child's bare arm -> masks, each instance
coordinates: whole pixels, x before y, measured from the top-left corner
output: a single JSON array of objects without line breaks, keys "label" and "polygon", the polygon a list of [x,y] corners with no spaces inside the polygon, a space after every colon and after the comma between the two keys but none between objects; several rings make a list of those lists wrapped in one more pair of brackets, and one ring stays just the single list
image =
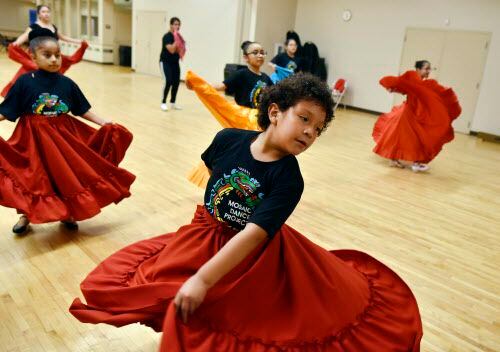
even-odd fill
[{"label": "child's bare arm", "polygon": [[259,226],[249,222],[244,229],[235,236],[213,257],[202,266],[195,275],[188,279],[179,290],[175,298],[174,303],[178,311],[181,311],[183,320],[187,322],[187,316],[195,311],[197,307],[201,304],[209,288],[216,284],[219,280],[233,269],[245,258],[260,244],[267,238],[267,232]]},{"label": "child's bare arm", "polygon": [[61,33],[58,33],[58,38],[63,41],[76,44],[81,44],[82,42],[82,40],[72,38],[68,36]]},{"label": "child's bare arm", "polygon": [[13,45],[17,45],[17,46],[21,45],[27,41],[28,41],[29,32],[31,31],[31,28],[28,27],[25,31],[25,32],[20,35],[13,43]]},{"label": "child's bare arm", "polygon": [[101,126],[108,124],[110,124],[113,122],[105,120],[96,115],[95,113],[90,110],[85,113],[86,114],[81,115],[81,117],[87,120],[95,123]]},{"label": "child's bare arm", "polygon": [[226,89],[226,85],[223,83],[216,83],[212,85],[215,90],[220,91],[225,91]]},{"label": "child's bare arm", "polygon": [[175,54],[177,50],[177,45],[174,43],[170,44],[167,44],[166,47],[168,51],[172,54]]}]

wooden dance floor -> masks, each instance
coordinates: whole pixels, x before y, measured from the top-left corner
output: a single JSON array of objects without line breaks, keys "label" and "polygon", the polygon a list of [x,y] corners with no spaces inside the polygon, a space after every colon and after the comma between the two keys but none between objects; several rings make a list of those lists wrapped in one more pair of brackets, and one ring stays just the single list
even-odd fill
[{"label": "wooden dance floor", "polygon": [[[388,265],[402,277],[414,292],[420,307],[424,329],[422,351],[500,351],[500,145],[483,142],[475,137],[458,134],[431,165],[431,171],[423,175],[388,167],[387,162],[372,153],[371,130],[376,116],[357,112],[339,110],[335,122],[310,150],[299,157],[306,187],[301,202],[288,223],[317,243],[329,249],[349,248],[364,251]],[[138,324],[120,328],[104,325],[82,324],[69,314],[68,308],[74,297],[80,296],[79,283],[104,258],[122,247],[139,240],[173,231],[190,220],[196,204],[202,201],[203,191],[188,183],[185,176],[199,161],[199,156],[220,127],[194,94],[181,85],[178,100],[185,110],[164,112],[159,109],[162,82],[160,78],[131,73],[128,69],[84,62],[71,68],[67,74],[78,83],[98,114],[124,125],[134,134],[134,140],[122,166],[137,175],[130,198],[117,205],[109,206],[97,217],[80,223],[80,231],[75,234],[62,229],[58,223],[32,226],[33,231],[20,239],[10,232],[17,219],[15,209],[0,208],[0,351],[156,351],[160,335]],[[19,66],[0,54],[0,87],[12,77]],[[5,120],[0,125],[0,136],[8,139],[15,125]]]}]

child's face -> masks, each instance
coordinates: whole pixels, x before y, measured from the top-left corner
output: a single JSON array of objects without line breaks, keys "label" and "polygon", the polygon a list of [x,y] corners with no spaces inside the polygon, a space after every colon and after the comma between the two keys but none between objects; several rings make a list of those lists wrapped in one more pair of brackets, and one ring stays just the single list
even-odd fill
[{"label": "child's face", "polygon": [[59,45],[52,41],[44,41],[35,51],[33,58],[37,65],[38,65],[39,69],[50,72],[58,72],[61,66],[61,55]]},{"label": "child's face", "polygon": [[245,57],[246,61],[252,66],[257,67],[261,67],[264,63],[266,54],[264,50],[260,44],[256,43],[251,43],[246,50],[246,53]]},{"label": "child's face", "polygon": [[41,8],[38,14],[38,18],[43,21],[46,22],[50,21],[50,17],[51,13],[50,9],[47,7],[45,6]]},{"label": "child's face", "polygon": [[296,44],[295,40],[289,40],[287,46],[286,45],[286,50],[289,55],[294,55],[296,53],[297,49],[297,42]]},{"label": "child's face", "polygon": [[425,79],[429,77],[431,70],[431,64],[426,62],[421,69],[418,69],[416,70],[419,75],[420,75],[422,79]]},{"label": "child's face", "polygon": [[288,154],[297,155],[308,149],[315,141],[321,132],[325,122],[325,113],[324,109],[313,101],[302,100],[284,112],[280,112],[276,104],[271,105],[269,111],[271,122],[275,130],[273,134],[275,137],[275,142],[280,149]]}]

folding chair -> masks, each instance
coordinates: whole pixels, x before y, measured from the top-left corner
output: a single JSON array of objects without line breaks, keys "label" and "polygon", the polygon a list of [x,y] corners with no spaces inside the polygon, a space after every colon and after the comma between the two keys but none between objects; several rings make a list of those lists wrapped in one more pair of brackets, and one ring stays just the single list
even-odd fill
[{"label": "folding chair", "polygon": [[[332,88],[332,94],[336,104],[335,103],[334,111],[336,110],[347,90],[347,83],[345,79],[339,78],[335,83]],[[346,109],[346,105],[344,103],[344,109]]]}]

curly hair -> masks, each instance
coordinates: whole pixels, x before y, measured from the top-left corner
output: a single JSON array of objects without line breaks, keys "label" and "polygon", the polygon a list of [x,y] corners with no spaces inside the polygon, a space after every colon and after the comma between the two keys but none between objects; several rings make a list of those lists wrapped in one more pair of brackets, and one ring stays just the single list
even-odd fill
[{"label": "curly hair", "polygon": [[262,93],[258,114],[258,123],[262,130],[266,130],[270,124],[268,113],[269,106],[273,103],[277,105],[280,111],[285,111],[294,106],[301,101],[311,101],[322,107],[325,112],[325,120],[321,132],[325,130],[334,117],[333,113],[334,103],[331,90],[328,88],[327,84],[311,74],[307,73],[298,73],[281,81],[275,85],[266,88]]}]

